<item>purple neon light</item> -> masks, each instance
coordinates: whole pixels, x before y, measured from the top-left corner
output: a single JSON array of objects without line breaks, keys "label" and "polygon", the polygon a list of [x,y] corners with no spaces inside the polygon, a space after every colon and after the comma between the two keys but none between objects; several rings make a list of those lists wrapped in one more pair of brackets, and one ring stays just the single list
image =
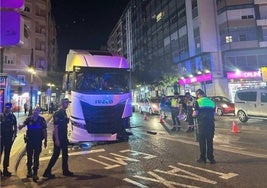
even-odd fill
[{"label": "purple neon light", "polygon": [[208,74],[200,75],[199,75],[195,77],[180,79],[179,81],[179,85],[183,85],[188,84],[199,82],[209,81],[212,80],[212,74],[210,73],[206,73]]},{"label": "purple neon light", "polygon": [[1,37],[0,46],[9,46],[18,44],[20,40],[20,15],[18,12],[10,10],[1,10]]},{"label": "purple neon light", "polygon": [[1,0],[1,8],[21,8],[23,6],[24,2],[24,0]]},{"label": "purple neon light", "polygon": [[227,79],[233,79],[248,78],[257,78],[261,77],[261,75],[260,71],[250,71],[246,72],[242,71],[240,72],[227,72]]}]

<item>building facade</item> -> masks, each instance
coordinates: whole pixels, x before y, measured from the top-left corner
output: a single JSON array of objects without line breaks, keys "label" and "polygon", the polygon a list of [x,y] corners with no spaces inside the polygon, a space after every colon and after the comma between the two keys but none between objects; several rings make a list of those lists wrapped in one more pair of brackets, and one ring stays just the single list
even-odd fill
[{"label": "building facade", "polygon": [[[46,103],[46,94],[41,92],[41,87],[47,83],[43,83],[43,78],[47,76],[47,71],[52,70],[56,65],[56,59],[57,49],[55,23],[51,15],[51,5],[50,0],[24,0],[24,4],[23,9],[19,10],[21,23],[20,36],[20,40],[19,44],[2,48],[3,64],[3,68],[2,72],[6,75],[6,86],[4,95],[5,101],[11,101],[14,107],[13,111],[23,111],[23,103],[30,103],[32,98],[32,106],[38,104],[42,105]],[[33,68],[34,72],[29,72],[29,68]]]},{"label": "building facade", "polygon": [[[267,16],[267,0],[185,0],[132,0],[126,9],[118,22],[122,23],[122,36],[120,40],[124,40],[125,46],[120,54],[126,56],[132,67],[132,72],[140,72],[148,78],[150,70],[156,70],[155,74],[164,79],[164,74],[168,73],[174,75],[177,79],[176,83],[179,92],[182,93],[189,91],[193,93],[196,89],[201,88],[209,95],[222,95],[233,99],[236,90],[246,87],[258,87],[263,86],[267,83],[262,82],[260,68],[267,65],[266,57],[267,53],[267,34],[266,30]],[[109,40],[114,40],[111,33]],[[167,92],[164,89],[161,93]]]}]

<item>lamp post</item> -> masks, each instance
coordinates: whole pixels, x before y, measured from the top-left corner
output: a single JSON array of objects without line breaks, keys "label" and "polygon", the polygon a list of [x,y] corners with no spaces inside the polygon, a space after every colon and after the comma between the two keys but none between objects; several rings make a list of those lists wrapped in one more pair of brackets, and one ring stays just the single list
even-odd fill
[{"label": "lamp post", "polygon": [[[49,90],[50,90],[49,95],[49,99],[48,103],[49,101],[48,106],[48,112],[49,114],[51,110],[50,107],[51,100],[52,92],[52,87],[56,86],[52,83],[48,83],[47,86],[49,86]],[[52,110],[53,112],[53,109]]]},{"label": "lamp post", "polygon": [[33,76],[35,73],[34,67],[33,64],[33,49],[31,49],[30,64],[28,68],[28,72],[30,73],[30,102],[29,115],[33,114],[32,113],[33,99]]},{"label": "lamp post", "polygon": [[28,71],[30,74],[30,102],[29,115],[33,114],[32,113],[33,99],[33,76],[35,73],[35,71],[33,67],[31,66],[30,65]]}]

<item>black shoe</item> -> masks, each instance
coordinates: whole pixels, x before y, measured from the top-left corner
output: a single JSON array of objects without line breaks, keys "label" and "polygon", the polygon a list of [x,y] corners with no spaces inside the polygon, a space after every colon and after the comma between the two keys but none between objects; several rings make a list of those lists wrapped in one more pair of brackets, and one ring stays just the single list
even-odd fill
[{"label": "black shoe", "polygon": [[189,128],[186,130],[186,134],[187,133],[191,132],[191,128]]},{"label": "black shoe", "polygon": [[3,176],[8,177],[9,177],[13,174],[8,171],[8,170],[4,170],[3,172]]},{"label": "black shoe", "polygon": [[63,175],[66,176],[73,176],[74,174],[74,173],[70,171],[63,172]]},{"label": "black shoe", "polygon": [[55,178],[55,175],[50,173],[45,173],[44,172],[43,177],[50,179],[51,179]]},{"label": "black shoe", "polygon": [[210,159],[210,164],[216,164],[216,162],[213,158],[211,161]]},{"label": "black shoe", "polygon": [[30,170],[27,174],[27,178],[31,178],[32,176],[32,172]]},{"label": "black shoe", "polygon": [[170,130],[172,131],[176,131],[176,127],[174,127]]},{"label": "black shoe", "polygon": [[206,160],[200,158],[200,159],[197,160],[198,163],[204,163],[205,165],[206,161]]},{"label": "black shoe", "polygon": [[34,182],[36,182],[37,184],[37,182],[39,179],[40,178],[36,175],[32,175],[34,176],[32,177]]}]

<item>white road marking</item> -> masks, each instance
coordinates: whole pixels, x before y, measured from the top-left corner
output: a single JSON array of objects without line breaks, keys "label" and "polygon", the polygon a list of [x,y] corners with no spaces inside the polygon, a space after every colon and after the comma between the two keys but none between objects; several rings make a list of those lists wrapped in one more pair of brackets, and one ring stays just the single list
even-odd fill
[{"label": "white road marking", "polygon": [[127,182],[142,188],[148,188],[148,186],[147,186],[135,181],[128,178],[124,178],[123,180]]},{"label": "white road marking", "polygon": [[106,169],[110,169],[118,167],[122,166],[121,165],[115,164],[116,165],[112,164],[109,164],[102,161],[97,160],[92,158],[86,158],[88,159],[95,162],[104,165],[102,166],[106,166],[104,168]]},{"label": "white road marking", "polygon": [[[174,168],[172,170],[168,171],[164,171],[156,169],[153,171],[158,172],[160,172],[161,173],[170,175],[184,178],[194,180],[203,182],[211,184],[217,184],[217,182],[215,181],[210,180],[206,178],[190,172],[174,166],[170,165],[169,166],[170,168]],[[180,172],[181,172],[185,174],[187,175],[177,174],[175,173]]]},{"label": "white road marking", "polygon": [[107,157],[100,155],[99,156],[99,157],[113,162],[116,163],[123,165],[125,165],[129,164],[124,161],[129,161],[138,162],[139,160],[132,158],[127,157],[113,153],[110,153],[111,155],[118,156],[114,158],[116,159],[109,158],[111,157]]},{"label": "white road marking", "polygon": [[178,164],[182,166],[183,166],[199,170],[215,174],[220,175],[219,178],[225,179],[229,179],[234,177],[239,175],[235,173],[227,173],[227,174],[220,172],[210,170],[198,167],[196,167],[191,165],[180,163],[176,163]]},{"label": "white road marking", "polygon": [[176,182],[170,181],[167,180],[162,177],[161,177],[155,173],[151,171],[146,172],[153,177],[155,178],[150,178],[142,176],[137,175],[133,176],[133,177],[149,181],[152,181],[153,182],[162,184],[169,188],[174,188],[176,187],[172,185],[174,185],[181,186],[179,187],[199,188],[198,186],[193,186],[189,185]]},{"label": "white road marking", "polygon": [[[94,153],[103,152],[106,150],[104,149],[97,149],[95,150],[85,151],[81,151],[70,153],[69,152],[69,156],[82,155]],[[48,157],[42,157],[38,160],[40,161],[43,161],[48,160],[52,157],[50,156],[46,156]],[[61,155],[58,157],[60,158],[63,156]],[[52,154],[52,151],[51,152]]]},{"label": "white road marking", "polygon": [[132,157],[133,156],[143,155],[146,156],[142,158],[146,159],[150,159],[158,157],[157,156],[145,153],[137,151],[126,149],[128,150],[124,150],[120,151],[122,153],[131,152]]}]

